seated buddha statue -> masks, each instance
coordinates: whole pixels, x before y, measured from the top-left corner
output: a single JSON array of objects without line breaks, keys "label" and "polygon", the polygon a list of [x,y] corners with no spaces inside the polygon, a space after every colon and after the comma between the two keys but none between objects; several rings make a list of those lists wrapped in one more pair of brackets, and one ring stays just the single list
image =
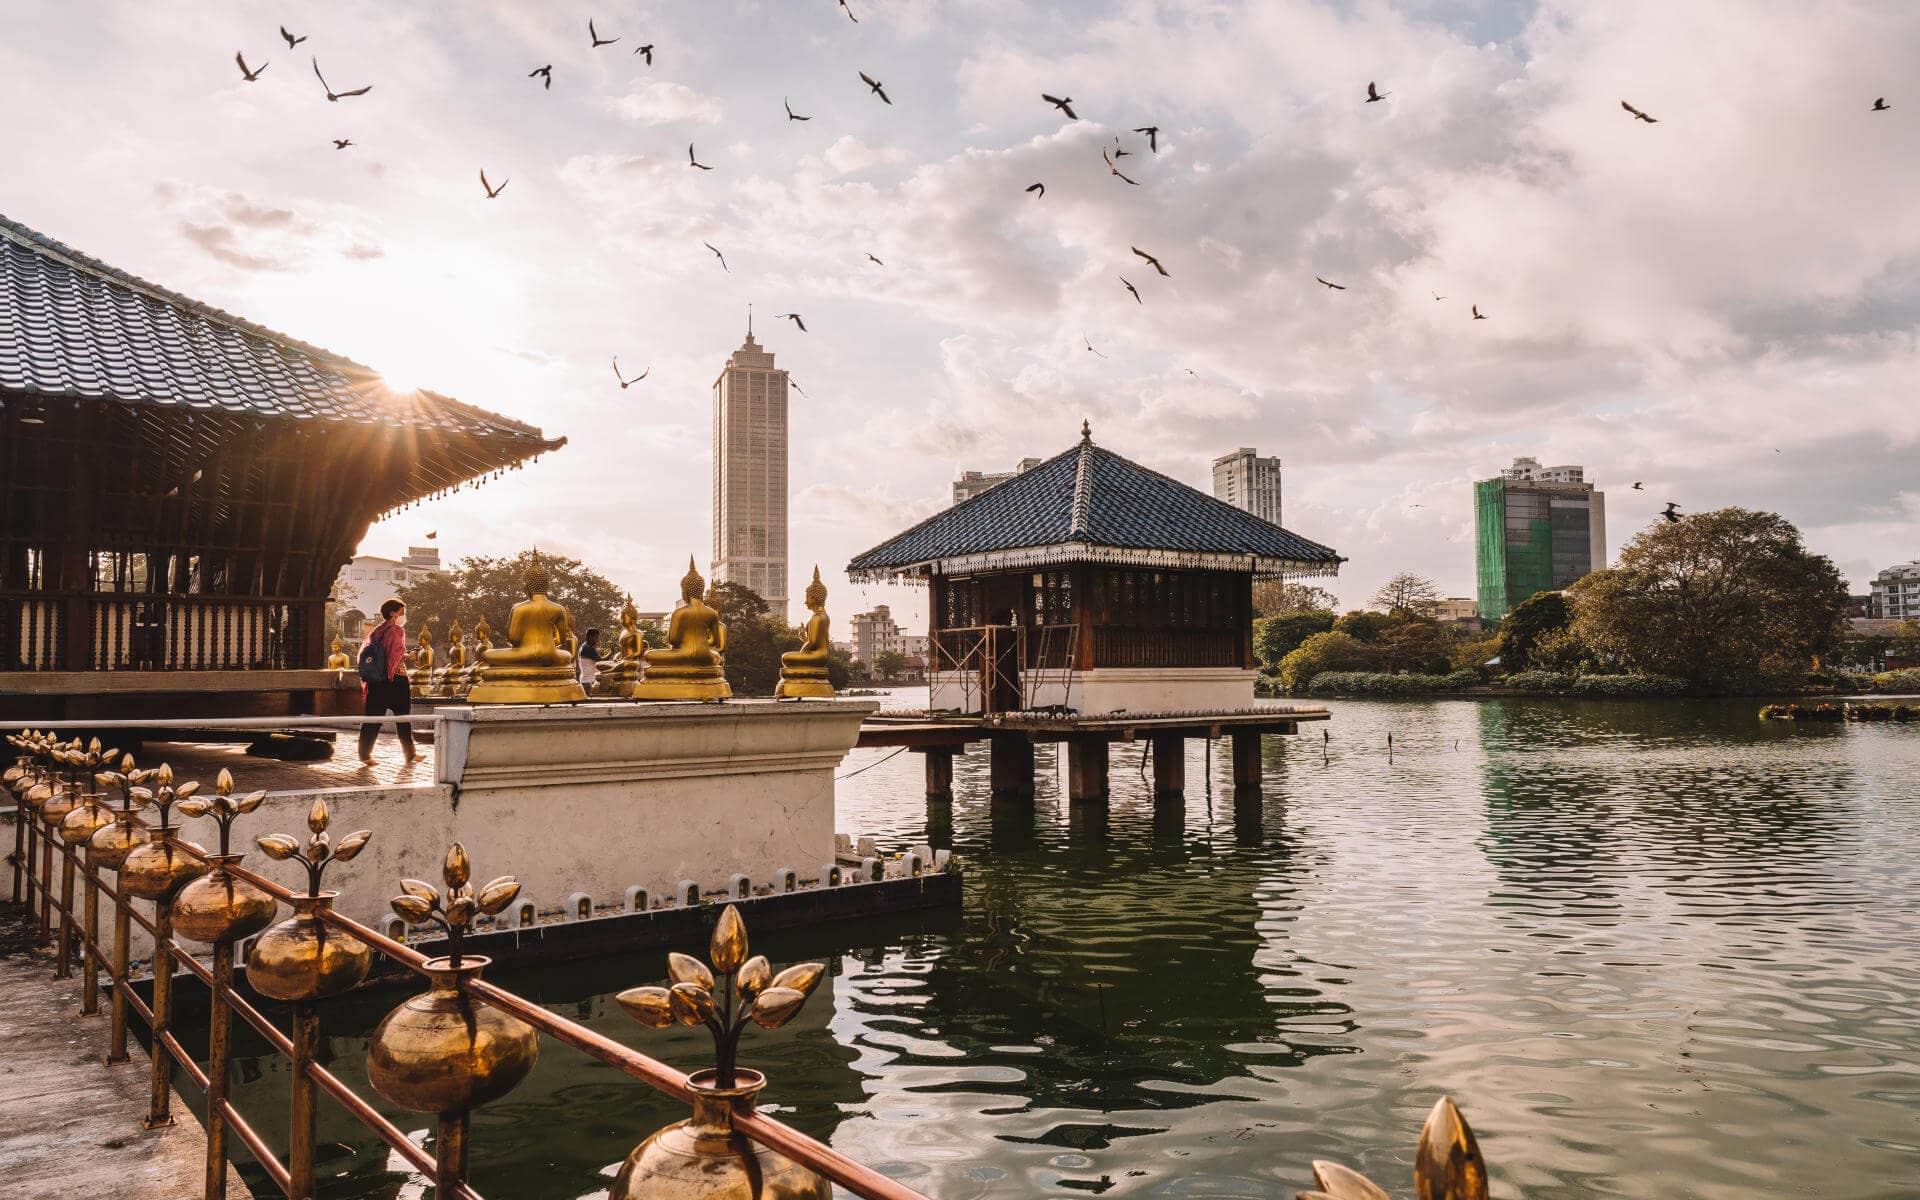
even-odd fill
[{"label": "seated buddha statue", "polygon": [[600,694],[627,695],[629,686],[638,681],[641,675],[642,659],[647,647],[638,626],[638,612],[629,593],[620,615],[620,629],[615,646],[616,654],[610,665],[603,666],[596,689]]},{"label": "seated buddha statue", "polygon": [[356,668],[352,657],[345,653],[343,646],[343,639],[336,634],[331,641],[331,652],[326,662],[326,669],[333,670],[348,670]]},{"label": "seated buddha statue", "polygon": [[448,637],[449,646],[447,660],[441,676],[439,694],[450,696],[459,695],[464,684],[467,671],[467,660],[465,642],[465,632],[457,617],[450,627]]},{"label": "seated buddha statue", "polygon": [[704,582],[690,558],[688,575],[682,580],[682,604],[672,613],[667,634],[668,645],[645,650],[642,678],[625,693],[639,700],[716,700],[731,697],[731,689],[724,676],[726,629],[715,610],[703,601]]},{"label": "seated buddha statue", "polygon": [[484,675],[468,694],[469,703],[553,703],[583,700],[586,694],[574,677],[573,658],[563,643],[571,628],[571,619],[565,608],[548,598],[549,574],[535,553],[531,559],[522,579],[528,598],[512,607],[507,631],[508,645],[478,651]]},{"label": "seated buddha statue", "polygon": [[833,697],[836,693],[828,677],[830,619],[824,609],[827,592],[816,564],[812,581],[805,592],[805,602],[810,614],[804,626],[802,647],[781,656],[780,680],[775,691],[776,697]]},{"label": "seated buddha statue", "polygon": [[435,659],[435,653],[431,642],[430,629],[423,627],[419,635],[411,669],[411,683],[413,694],[419,696],[429,694],[431,687],[433,666]]},{"label": "seated buddha statue", "polygon": [[469,690],[483,679],[485,670],[485,652],[493,647],[490,625],[483,614],[476,622],[474,633],[474,652],[465,673],[464,682],[465,689]]}]

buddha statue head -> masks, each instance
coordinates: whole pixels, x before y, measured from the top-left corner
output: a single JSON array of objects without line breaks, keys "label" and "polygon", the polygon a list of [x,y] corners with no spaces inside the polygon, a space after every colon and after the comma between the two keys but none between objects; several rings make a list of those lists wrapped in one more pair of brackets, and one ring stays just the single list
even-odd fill
[{"label": "buddha statue head", "polygon": [[620,614],[620,620],[623,629],[630,630],[636,628],[638,620],[638,613],[630,593],[625,596],[625,602]]},{"label": "buddha statue head", "polygon": [[822,610],[825,604],[827,596],[827,589],[821,579],[817,564],[813,572],[813,577],[804,594],[805,603],[808,609],[817,612]]},{"label": "buddha statue head", "polygon": [[529,597],[548,594],[550,587],[550,576],[536,549],[532,554],[530,561],[523,575],[523,585]]},{"label": "buddha statue head", "polygon": [[692,557],[690,555],[688,572],[681,582],[681,592],[683,600],[690,602],[698,600],[702,597],[705,591],[705,582],[699,573]]},{"label": "buddha statue head", "polygon": [[343,651],[343,640],[337,633],[331,640],[330,650],[333,655],[340,655]]}]

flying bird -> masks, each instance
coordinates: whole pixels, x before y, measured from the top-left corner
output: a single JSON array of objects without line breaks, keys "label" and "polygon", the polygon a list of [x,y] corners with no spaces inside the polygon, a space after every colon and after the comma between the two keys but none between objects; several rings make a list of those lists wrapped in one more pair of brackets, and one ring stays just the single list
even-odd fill
[{"label": "flying bird", "polygon": [[1102,150],[1103,158],[1109,167],[1110,174],[1121,179],[1128,185],[1139,186],[1137,182],[1120,171],[1105,149]]},{"label": "flying bird", "polygon": [[1096,350],[1091,344],[1090,339],[1083,334],[1083,341],[1087,350],[1104,359],[1109,356]]},{"label": "flying bird", "polygon": [[483,167],[480,171],[480,179],[488,199],[495,198],[507,185],[510,180],[503,180],[501,184],[496,187],[489,184]]},{"label": "flying bird", "polygon": [[637,55],[643,55],[646,61],[649,66],[653,65],[653,54],[654,44],[649,43],[636,47],[633,53]]},{"label": "flying bird", "polygon": [[709,243],[703,241],[703,245],[708,249],[719,259],[724,271],[730,274],[730,269],[727,265],[725,258],[721,251]]},{"label": "flying bird", "polygon": [[798,383],[789,373],[788,378],[788,382],[798,393],[804,397],[808,396],[804,389]]},{"label": "flying bird", "polygon": [[594,26],[594,22],[590,17],[589,24],[589,30],[591,43],[590,48],[597,48],[617,42],[620,38],[603,39],[599,38]]},{"label": "flying bird", "polygon": [[332,139],[335,150],[342,150],[355,144],[349,139]]},{"label": "flying bird", "polygon": [[1115,147],[1113,151],[1113,156],[1115,159],[1127,156],[1132,153],[1122,147],[1119,137],[1115,135]]},{"label": "flying bird", "polygon": [[1124,286],[1137,302],[1144,304],[1136,287],[1123,277],[1119,277]]},{"label": "flying bird", "polygon": [[430,540],[437,539],[437,530],[427,532],[424,536],[425,538]]},{"label": "flying bird", "polygon": [[1157,153],[1157,140],[1158,126],[1153,126],[1133,128],[1133,132],[1145,134],[1148,138],[1151,152]]},{"label": "flying bird", "polygon": [[1884,97],[1881,97],[1876,99],[1872,107],[1871,111],[1887,111],[1892,107],[1888,105]]},{"label": "flying bird", "polygon": [[1443,301],[1446,297],[1440,295],[1436,293],[1432,293],[1434,301]]},{"label": "flying bird", "polygon": [[1130,247],[1133,254],[1151,264],[1158,274],[1164,277],[1171,277],[1156,257],[1136,247]]},{"label": "flying bird", "polygon": [[861,71],[859,76],[869,87],[872,93],[878,96],[886,103],[891,105],[891,101],[883,89],[883,85]]},{"label": "flying bird", "polygon": [[1376,84],[1371,80],[1367,86],[1367,98],[1366,102],[1370,103],[1381,101],[1392,93],[1381,93],[1377,91]]},{"label": "flying bird", "polygon": [[1472,320],[1483,320],[1487,319],[1484,315],[1479,312],[1476,304],[1471,306]]},{"label": "flying bird", "polygon": [[1656,119],[1623,100],[1620,106],[1640,121],[1648,123],[1658,123]]},{"label": "flying bird", "polygon": [[552,67],[551,63],[528,72],[528,78],[544,77],[544,88],[550,91],[552,79],[551,77]]},{"label": "flying bird", "polygon": [[1035,182],[1024,189],[1025,192],[1032,193],[1038,193],[1039,198],[1043,198],[1045,193],[1045,184],[1040,182]]},{"label": "flying bird", "polygon": [[1636,481],[1632,483],[1632,490],[1644,490],[1643,483],[1640,481]]},{"label": "flying bird", "polygon": [[279,28],[280,34],[288,46],[290,50],[308,39],[305,35],[297,36],[290,33],[283,24]]},{"label": "flying bird", "polygon": [[797,313],[784,313],[782,314],[776,314],[776,319],[789,319],[793,321],[802,333],[808,332],[801,315]]},{"label": "flying bird", "polygon": [[612,367],[620,386],[624,390],[646,378],[650,371],[650,367],[645,369],[638,375],[630,379],[624,377],[618,365],[617,354],[612,359]]},{"label": "flying bird", "polygon": [[690,165],[699,169],[706,170],[714,169],[709,166],[704,164],[700,164],[695,157],[693,144],[691,142],[688,147],[689,161]]},{"label": "flying bird", "polygon": [[852,22],[858,23],[858,19],[852,12],[847,0],[838,0],[839,6],[843,8]]},{"label": "flying bird", "polygon": [[247,82],[256,82],[260,74],[269,66],[271,62],[264,62],[257,68],[250,70],[245,62],[241,52],[236,52],[235,60],[243,76],[243,80]]},{"label": "flying bird", "polygon": [[884,262],[876,257],[872,253],[868,252],[865,258],[877,265],[885,266]]},{"label": "flying bird", "polygon": [[1678,511],[1675,502],[1669,501],[1661,515],[1670,523],[1677,523],[1681,520],[1681,516]]},{"label": "flying bird", "polygon": [[1340,285],[1329,281],[1321,277],[1316,276],[1316,281],[1330,289],[1337,290],[1346,290],[1346,285]]},{"label": "flying bird", "polygon": [[788,101],[783,96],[783,107],[785,107],[787,118],[791,121],[810,121],[812,118],[808,116],[797,114],[792,110]]},{"label": "flying bird", "polygon": [[336,102],[340,99],[364,95],[371,91],[371,84],[355,89],[336,93],[331,88],[318,67],[317,58],[312,58],[312,64],[314,72],[322,84],[329,102]]},{"label": "flying bird", "polygon": [[1070,120],[1078,120],[1072,108],[1070,97],[1057,97],[1042,93],[1042,99],[1058,109]]}]

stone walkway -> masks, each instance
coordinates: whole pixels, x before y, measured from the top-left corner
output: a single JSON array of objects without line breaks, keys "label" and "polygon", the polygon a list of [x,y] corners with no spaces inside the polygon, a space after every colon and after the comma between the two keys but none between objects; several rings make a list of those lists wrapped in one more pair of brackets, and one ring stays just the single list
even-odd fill
[{"label": "stone walkway", "polygon": [[376,743],[373,765],[359,763],[354,731],[344,729],[335,743],[331,760],[296,762],[247,755],[243,743],[146,742],[137,758],[143,767],[169,762],[179,780],[200,780],[209,788],[222,766],[232,771],[236,787],[244,791],[263,789],[274,792],[430,784],[434,783],[433,744],[424,741],[418,745],[419,761],[409,764],[404,761],[396,735],[386,730]]},{"label": "stone walkway", "polygon": [[[186,1200],[203,1194],[205,1137],[196,1115],[175,1097],[173,1127],[148,1133],[140,1127],[148,1101],[149,1061],[134,1042],[131,1061],[109,1069],[103,1065],[109,1031],[106,1002],[97,1017],[78,1017],[81,993],[79,968],[69,980],[55,980],[52,955],[31,946],[21,908],[0,903],[0,1197],[40,1200]],[[246,1200],[253,1195],[230,1166],[227,1194],[234,1200]]]}]

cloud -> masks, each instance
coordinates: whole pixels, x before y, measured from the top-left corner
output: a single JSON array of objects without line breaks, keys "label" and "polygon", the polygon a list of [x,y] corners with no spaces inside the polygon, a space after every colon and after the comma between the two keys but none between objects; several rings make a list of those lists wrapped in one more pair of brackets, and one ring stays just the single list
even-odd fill
[{"label": "cloud", "polygon": [[719,101],[680,84],[666,81],[649,81],[623,96],[602,101],[606,108],[630,121],[650,126],[687,122],[714,124],[722,118],[723,110]]},{"label": "cloud", "polygon": [[366,263],[384,257],[385,250],[372,235],[356,227],[351,217],[335,220],[307,215],[292,208],[259,202],[239,191],[222,191],[162,180],[152,191],[162,206],[179,214],[178,227],[184,240],[219,263],[250,272],[275,273],[308,269],[331,257]]},{"label": "cloud", "polygon": [[824,154],[825,163],[838,175],[854,174],[881,165],[896,164],[908,160],[907,151],[898,147],[870,147],[853,135],[845,135],[833,143]]},{"label": "cloud", "polygon": [[255,271],[283,271],[292,269],[295,264],[279,261],[262,254],[248,252],[240,248],[240,238],[231,226],[203,224],[184,220],[180,224],[182,235],[217,260],[240,269]]}]

